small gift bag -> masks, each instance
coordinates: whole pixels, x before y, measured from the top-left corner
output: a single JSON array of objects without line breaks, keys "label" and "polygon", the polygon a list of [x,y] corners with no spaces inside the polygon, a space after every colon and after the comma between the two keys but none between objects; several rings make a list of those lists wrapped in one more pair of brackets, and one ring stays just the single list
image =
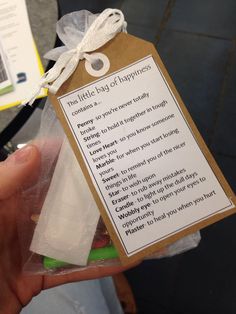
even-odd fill
[{"label": "small gift bag", "polygon": [[[110,236],[88,184],[51,103],[48,99],[44,108],[41,120],[41,126],[38,134],[34,141],[41,154],[41,166],[37,181],[29,188],[23,191],[24,201],[24,208],[19,214],[19,232],[21,243],[24,270],[33,273],[44,273],[55,274],[80,270],[85,268],[120,264],[118,251]],[[121,12],[117,10],[107,9],[101,15],[93,14],[85,10],[68,14],[60,19],[57,24],[57,34],[65,46],[55,48],[46,54],[47,58],[56,61],[55,65],[49,72],[45,74],[30,100],[31,104],[42,87],[48,87],[51,93],[55,93],[74,71],[80,59],[84,58],[93,65],[94,58],[86,52],[93,51],[107,43],[117,33],[126,31],[126,23]],[[200,240],[200,233],[196,232],[160,249],[146,258],[157,258],[171,256],[188,250],[197,246]],[[90,32],[96,32],[96,36],[88,37]],[[105,32],[106,36],[101,36]]]}]

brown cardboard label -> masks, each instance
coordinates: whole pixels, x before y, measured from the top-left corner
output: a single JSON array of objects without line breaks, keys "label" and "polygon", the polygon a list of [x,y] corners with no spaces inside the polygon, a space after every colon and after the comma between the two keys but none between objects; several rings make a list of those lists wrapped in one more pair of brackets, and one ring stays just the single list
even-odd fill
[{"label": "brown cardboard label", "polygon": [[235,212],[235,196],[226,181],[205,144],[173,84],[157,52],[152,44],[127,34],[122,33],[98,51],[106,55],[111,63],[109,73],[98,79],[89,75],[85,69],[85,61],[81,62],[72,77],[65,82],[56,95],[49,95],[50,99],[61,122],[80,165],[109,232],[120,254],[121,261],[125,264],[136,261],[181,238],[221,219]]}]

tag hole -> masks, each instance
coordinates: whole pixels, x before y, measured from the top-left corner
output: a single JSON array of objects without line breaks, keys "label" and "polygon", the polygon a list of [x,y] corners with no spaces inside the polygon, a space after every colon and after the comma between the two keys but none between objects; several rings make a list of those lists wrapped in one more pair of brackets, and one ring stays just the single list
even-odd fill
[{"label": "tag hole", "polygon": [[105,54],[101,53],[92,53],[91,56],[93,61],[91,63],[87,60],[85,60],[85,68],[89,75],[96,77],[100,77],[104,75],[109,71],[110,67],[110,62],[108,58]]},{"label": "tag hole", "polygon": [[100,59],[95,60],[91,65],[92,67],[95,71],[98,71],[102,69],[104,65],[103,61]]}]

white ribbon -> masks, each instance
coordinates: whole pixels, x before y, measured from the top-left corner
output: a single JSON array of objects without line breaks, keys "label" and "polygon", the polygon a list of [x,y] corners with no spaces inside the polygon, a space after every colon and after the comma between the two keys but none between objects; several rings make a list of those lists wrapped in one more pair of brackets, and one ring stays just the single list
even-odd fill
[{"label": "white ribbon", "polygon": [[127,24],[125,21],[123,13],[117,9],[106,9],[96,18],[87,31],[84,36],[81,42],[77,46],[76,48],[63,52],[58,59],[52,68],[42,76],[36,89],[29,98],[22,103],[32,105],[35,100],[39,94],[42,88],[47,88],[51,93],[55,94],[61,86],[72,74],[75,70],[78,65],[80,60],[87,59],[91,64],[94,60],[93,57],[87,54],[88,53],[96,50],[104,45],[113,38],[121,31],[126,32],[126,28]]}]

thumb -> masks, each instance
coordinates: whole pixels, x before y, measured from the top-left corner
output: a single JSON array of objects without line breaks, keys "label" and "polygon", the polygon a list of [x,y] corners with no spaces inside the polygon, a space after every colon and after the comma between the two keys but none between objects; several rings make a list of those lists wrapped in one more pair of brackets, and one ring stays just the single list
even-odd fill
[{"label": "thumb", "polygon": [[36,180],[36,177],[38,173],[40,164],[40,155],[38,150],[36,146],[32,145],[28,145],[9,156],[4,162],[0,162],[0,201],[8,198],[12,195],[18,190],[24,187],[28,183],[34,179]]}]

